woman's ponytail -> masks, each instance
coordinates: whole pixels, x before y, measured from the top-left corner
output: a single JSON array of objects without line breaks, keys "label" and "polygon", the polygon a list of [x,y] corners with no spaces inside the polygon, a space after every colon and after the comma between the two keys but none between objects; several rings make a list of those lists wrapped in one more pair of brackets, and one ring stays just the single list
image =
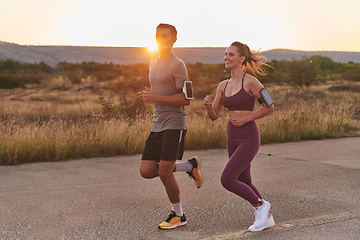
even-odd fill
[{"label": "woman's ponytail", "polygon": [[245,59],[242,65],[243,70],[245,71],[250,70],[255,76],[260,75],[266,75],[266,71],[263,66],[264,65],[269,66],[266,62],[268,61],[267,60],[265,56],[259,56],[260,51],[251,51],[249,47],[245,44],[238,42],[234,42],[230,45],[237,47],[239,55],[241,56],[245,56]]}]

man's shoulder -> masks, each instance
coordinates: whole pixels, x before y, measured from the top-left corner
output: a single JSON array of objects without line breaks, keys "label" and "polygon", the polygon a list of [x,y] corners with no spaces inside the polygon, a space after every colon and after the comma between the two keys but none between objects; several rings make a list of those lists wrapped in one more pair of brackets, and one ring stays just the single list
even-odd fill
[{"label": "man's shoulder", "polygon": [[157,63],[155,62],[158,62],[158,58],[154,58],[156,59],[151,60],[149,64],[149,66],[151,66]]},{"label": "man's shoulder", "polygon": [[177,56],[173,54],[171,57],[171,65],[175,66],[176,67],[186,67],[186,66],[183,60],[182,60]]},{"label": "man's shoulder", "polygon": [[184,63],[182,59],[180,59],[177,55],[173,54],[172,55],[172,56],[174,60],[174,61]]}]

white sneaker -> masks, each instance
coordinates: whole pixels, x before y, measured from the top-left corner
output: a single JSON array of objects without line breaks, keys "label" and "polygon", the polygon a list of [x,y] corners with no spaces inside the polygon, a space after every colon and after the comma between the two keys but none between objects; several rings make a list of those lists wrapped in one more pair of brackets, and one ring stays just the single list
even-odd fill
[{"label": "white sneaker", "polygon": [[268,217],[268,215],[271,205],[270,203],[264,200],[262,200],[264,204],[258,207],[254,207],[255,211],[255,219],[254,226],[257,228],[259,228],[264,224]]},{"label": "white sneaker", "polygon": [[250,232],[251,231],[253,232],[260,231],[261,231],[266,228],[271,227],[275,225],[275,222],[272,215],[270,215],[262,226],[258,228],[253,225],[252,225],[248,228]]}]

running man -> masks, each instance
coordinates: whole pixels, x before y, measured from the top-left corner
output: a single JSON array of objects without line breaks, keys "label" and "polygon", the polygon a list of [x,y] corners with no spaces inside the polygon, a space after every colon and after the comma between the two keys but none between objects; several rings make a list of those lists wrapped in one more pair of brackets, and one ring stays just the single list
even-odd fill
[{"label": "running man", "polygon": [[140,173],[143,178],[149,179],[160,177],[172,206],[172,209],[168,218],[157,227],[161,229],[173,229],[187,224],[185,215],[181,206],[179,186],[174,176],[174,172],[186,172],[194,181],[196,188],[202,187],[202,177],[200,169],[200,158],[196,156],[186,161],[175,161],[182,159],[184,148],[184,140],[187,129],[187,117],[185,106],[190,104],[190,99],[188,99],[182,90],[186,81],[189,81],[188,76],[187,69],[183,61],[173,54],[173,45],[177,39],[177,31],[174,26],[167,24],[159,24],[156,29],[156,41],[159,53],[158,58],[150,62],[149,67],[149,74],[150,88],[145,87],[142,91],[138,93],[138,97],[141,101],[154,103],[154,113],[151,131],[147,140],[146,139],[140,166]]}]

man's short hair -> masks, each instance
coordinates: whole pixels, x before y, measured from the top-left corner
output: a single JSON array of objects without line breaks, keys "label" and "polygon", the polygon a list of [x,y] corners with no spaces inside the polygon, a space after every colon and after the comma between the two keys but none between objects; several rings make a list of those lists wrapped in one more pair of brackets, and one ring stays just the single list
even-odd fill
[{"label": "man's short hair", "polygon": [[163,23],[160,23],[157,27],[156,29],[162,28],[166,28],[170,29],[171,33],[174,34],[175,38],[177,37],[177,32],[176,28],[172,25]]}]

